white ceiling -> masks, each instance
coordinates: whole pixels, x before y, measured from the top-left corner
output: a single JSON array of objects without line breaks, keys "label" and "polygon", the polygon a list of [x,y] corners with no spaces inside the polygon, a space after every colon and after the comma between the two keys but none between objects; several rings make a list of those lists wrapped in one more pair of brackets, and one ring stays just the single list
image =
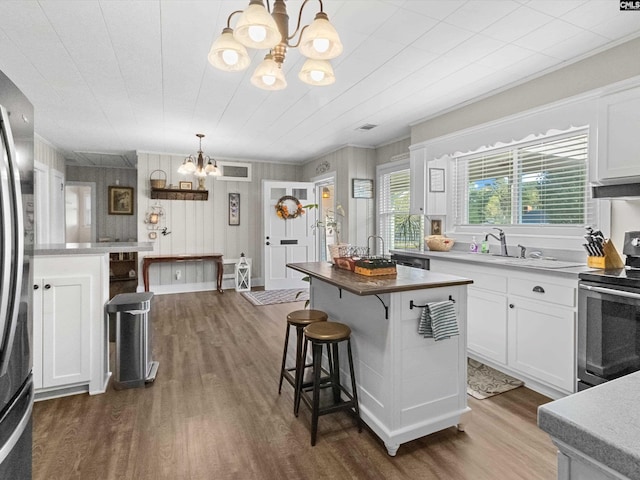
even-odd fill
[{"label": "white ceiling", "polygon": [[[252,65],[242,73],[228,73],[217,70],[206,61],[209,47],[225,25],[229,13],[246,8],[249,0],[1,0],[0,5],[0,69],[16,83],[36,106],[35,131],[62,151],[73,163],[117,166],[135,158],[134,150],[183,154],[197,151],[196,133],[204,133],[203,150],[216,158],[302,162],[349,144],[374,147],[409,135],[409,125],[439,112],[571,62],[640,35],[640,12],[620,12],[618,0],[324,0],[324,10],[342,38],[344,54],[332,61],[338,81],[330,87],[309,87],[296,77],[304,59],[295,48],[290,50],[284,68],[289,87],[280,92],[266,92],[253,87],[248,80],[265,51],[251,51]],[[288,4],[292,32],[302,0],[290,0]],[[319,2],[310,0],[304,9],[303,20],[310,22]],[[357,130],[366,123],[379,125],[370,131]]]}]

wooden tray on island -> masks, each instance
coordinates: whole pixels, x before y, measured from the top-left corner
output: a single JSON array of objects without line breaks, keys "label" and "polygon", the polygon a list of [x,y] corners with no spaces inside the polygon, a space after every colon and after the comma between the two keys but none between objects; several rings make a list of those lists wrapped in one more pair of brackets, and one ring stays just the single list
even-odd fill
[{"label": "wooden tray on island", "polygon": [[389,276],[397,274],[396,266],[395,262],[382,258],[368,258],[355,261],[355,267],[354,272],[361,275],[368,276]]}]

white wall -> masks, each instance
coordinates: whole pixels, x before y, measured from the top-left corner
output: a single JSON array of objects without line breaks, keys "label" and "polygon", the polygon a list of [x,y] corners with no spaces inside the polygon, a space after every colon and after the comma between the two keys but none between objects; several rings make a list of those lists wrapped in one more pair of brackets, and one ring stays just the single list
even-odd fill
[{"label": "white wall", "polygon": [[[181,180],[191,181],[197,189],[197,181],[194,176],[186,177],[176,172],[186,155],[179,155],[138,152],[137,208],[138,212],[137,227],[139,241],[150,241],[148,237],[149,230],[144,222],[146,212],[156,203],[162,206],[166,214],[165,225],[171,233],[165,236],[158,234],[152,255],[222,253],[224,258],[236,259],[243,253],[252,260],[252,285],[261,285],[263,281],[263,231],[261,183],[263,179],[297,181],[301,167],[295,165],[259,162],[245,162],[252,165],[252,182],[215,180],[211,177],[206,179],[209,196],[208,201],[166,200],[151,200],[150,195],[150,174],[158,168],[167,174],[167,184],[178,185]],[[164,291],[186,291],[210,288],[215,281],[215,270],[210,262],[205,263],[155,264],[150,268],[150,285],[162,285]],[[228,226],[228,193],[240,193],[240,226]],[[181,270],[181,279],[176,279],[176,270]],[[140,260],[146,253],[141,252]],[[160,178],[157,173],[153,178]],[[228,269],[233,272],[231,265]]]}]

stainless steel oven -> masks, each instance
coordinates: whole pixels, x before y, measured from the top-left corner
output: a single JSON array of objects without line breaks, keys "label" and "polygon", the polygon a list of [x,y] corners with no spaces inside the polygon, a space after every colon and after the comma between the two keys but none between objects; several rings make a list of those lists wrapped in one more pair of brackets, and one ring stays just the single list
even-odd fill
[{"label": "stainless steel oven", "polygon": [[640,231],[625,232],[623,252],[626,256],[625,268],[610,270],[599,270],[579,274],[578,346],[578,389],[581,390],[622,376],[640,369]]},{"label": "stainless steel oven", "polygon": [[623,269],[617,273],[581,275],[579,286],[578,333],[578,390],[582,390],[622,376],[640,369],[640,288],[632,285],[640,279],[628,278],[628,270]]}]

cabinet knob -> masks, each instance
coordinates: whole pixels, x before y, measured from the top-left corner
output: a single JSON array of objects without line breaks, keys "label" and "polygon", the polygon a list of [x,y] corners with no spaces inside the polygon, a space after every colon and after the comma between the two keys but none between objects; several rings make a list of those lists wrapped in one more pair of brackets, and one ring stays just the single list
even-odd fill
[{"label": "cabinet knob", "polygon": [[509,304],[509,308],[513,309],[514,308],[514,304]]},{"label": "cabinet knob", "polygon": [[38,284],[34,284],[36,285],[33,285],[34,290],[35,290],[39,289],[39,285]]},{"label": "cabinet knob", "polygon": [[266,242],[266,245],[269,246],[270,244],[270,242]]},{"label": "cabinet knob", "polygon": [[536,286],[532,288],[533,292],[541,293],[545,293],[545,291],[543,287],[539,286]]},{"label": "cabinet knob", "polygon": [[51,287],[51,285],[49,284],[45,284],[44,287],[46,290],[50,289]]}]

